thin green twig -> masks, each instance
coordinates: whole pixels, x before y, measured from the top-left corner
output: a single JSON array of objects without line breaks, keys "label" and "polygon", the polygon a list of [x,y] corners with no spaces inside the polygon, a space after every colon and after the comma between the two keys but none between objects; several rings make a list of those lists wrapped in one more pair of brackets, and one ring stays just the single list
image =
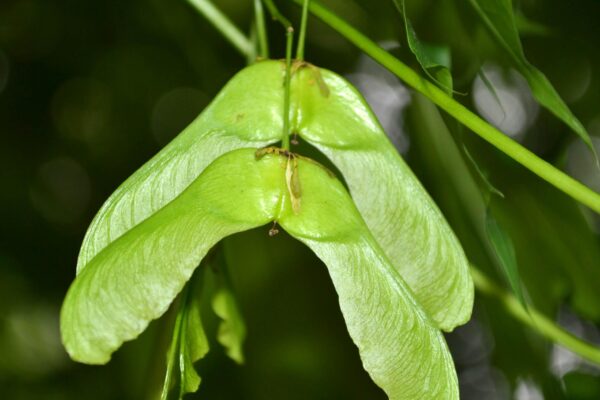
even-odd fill
[{"label": "thin green twig", "polygon": [[208,0],[186,0],[218,29],[221,33],[243,56],[248,57],[252,52],[252,43],[245,34],[241,31],[217,8]]},{"label": "thin green twig", "polygon": [[565,330],[529,305],[526,310],[523,306],[513,295],[498,286],[489,278],[473,265],[471,265],[471,272],[476,288],[482,293],[486,295],[491,296],[499,300],[507,312],[522,323],[532,328],[551,341],[560,345],[587,360],[596,364],[600,365],[600,348],[578,338]]},{"label": "thin green twig", "polygon": [[304,54],[306,34],[307,27],[308,13],[308,7],[311,0],[304,0],[302,12],[301,24],[300,29],[297,46],[296,59],[300,60],[304,60]]},{"label": "thin green twig", "polygon": [[[537,156],[510,138],[449,96],[444,91],[425,79],[346,22],[317,2],[313,0],[309,6],[309,11],[320,19],[401,79],[407,84],[427,97],[433,102],[468,128],[488,142],[524,166],[537,175],[573,198],[600,214],[600,195]],[[300,5],[305,0],[293,0]]]},{"label": "thin green twig", "polygon": [[290,128],[289,116],[290,106],[290,95],[291,73],[293,38],[294,28],[288,19],[282,15],[275,5],[272,0],[264,0],[265,4],[269,11],[273,19],[279,21],[285,29],[286,33],[286,71],[284,81],[284,94],[283,117],[282,148],[288,150],[289,150],[290,146],[289,132]]},{"label": "thin green twig", "polygon": [[293,29],[288,28],[286,32],[286,69],[284,87],[284,96],[283,119],[282,148],[286,150],[290,150],[290,123],[289,119],[290,109],[290,97],[291,75],[292,52],[293,40]]},{"label": "thin green twig", "polygon": [[256,24],[256,28],[259,47],[259,54],[261,58],[268,59],[269,57],[269,47],[263,8],[262,1],[260,0],[254,0],[254,9]]},{"label": "thin green twig", "polygon": [[272,0],[263,0],[273,19],[278,21],[283,25],[286,30],[286,31],[291,30],[293,33],[293,27],[291,23],[287,18],[282,15]]}]

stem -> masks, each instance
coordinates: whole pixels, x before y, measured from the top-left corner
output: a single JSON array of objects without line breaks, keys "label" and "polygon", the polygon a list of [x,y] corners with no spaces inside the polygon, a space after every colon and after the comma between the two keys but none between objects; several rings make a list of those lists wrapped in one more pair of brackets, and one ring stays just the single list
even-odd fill
[{"label": "stem", "polygon": [[253,64],[257,59],[258,57],[259,45],[257,41],[256,28],[255,24],[253,21],[250,27],[248,38],[252,44],[252,51],[247,55],[246,56],[246,64],[249,65]]},{"label": "stem", "polygon": [[275,5],[272,0],[264,0],[265,3],[273,19],[278,21],[282,24],[286,31],[286,69],[284,81],[284,94],[283,117],[282,148],[286,150],[290,149],[289,131],[290,121],[289,123],[290,100],[291,65],[292,61],[293,34],[294,30],[290,21],[281,14]]},{"label": "stem", "polygon": [[273,0],[263,0],[271,15],[273,19],[278,21],[283,25],[286,30],[286,31],[291,29],[293,33],[293,27],[289,20],[283,16],[273,2]]},{"label": "stem", "polygon": [[252,51],[252,42],[218,9],[208,0],[187,0],[190,4],[215,26],[221,33],[243,56],[248,57]]},{"label": "stem", "polygon": [[269,57],[269,49],[268,40],[264,15],[263,5],[261,0],[254,0],[254,9],[256,21],[256,27],[259,46],[259,54],[261,58],[268,59]]},{"label": "stem", "polygon": [[540,313],[531,306],[525,309],[517,299],[509,293],[496,285],[484,274],[471,264],[471,274],[476,287],[480,292],[486,295],[496,297],[504,307],[508,313],[524,324],[529,326],[551,341],[561,345],[585,359],[596,364],[600,365],[600,348],[597,347],[575,336],[561,328],[552,321]]},{"label": "stem", "polygon": [[290,107],[290,96],[291,76],[291,72],[293,37],[293,27],[288,27],[286,31],[286,68],[284,86],[284,95],[283,118],[282,148],[286,150],[290,150],[290,141],[289,137],[290,133],[290,123],[289,119]]},{"label": "stem", "polygon": [[297,47],[296,59],[300,60],[304,60],[304,53],[306,33],[307,24],[308,16],[308,8],[311,0],[304,0],[302,12],[301,25],[300,30]]},{"label": "stem", "polygon": [[[482,138],[537,175],[565,193],[600,214],[600,195],[537,156],[489,124],[448,95],[434,84],[424,79],[406,65],[383,49],[349,24],[314,0],[309,5],[309,10],[316,16],[401,79],[410,86],[427,97],[433,102]],[[305,0],[293,0],[300,5]]]}]

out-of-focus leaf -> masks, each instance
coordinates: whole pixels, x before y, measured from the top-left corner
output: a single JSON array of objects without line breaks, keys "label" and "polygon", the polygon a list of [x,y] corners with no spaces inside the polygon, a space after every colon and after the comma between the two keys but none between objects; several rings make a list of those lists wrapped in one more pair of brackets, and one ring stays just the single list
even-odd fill
[{"label": "out-of-focus leaf", "polygon": [[578,400],[594,400],[600,398],[600,381],[597,375],[589,374],[578,371],[574,371],[567,374],[563,377],[564,385],[569,399]]},{"label": "out-of-focus leaf", "polygon": [[503,104],[493,84],[489,79],[483,68],[480,68],[477,75],[481,80],[484,84],[484,85],[490,93],[501,110],[502,112],[503,118],[506,118],[506,112]]},{"label": "out-of-focus leaf", "polygon": [[194,363],[203,358],[209,350],[209,344],[202,324],[200,311],[201,279],[192,279],[187,287],[183,290],[173,332],[171,344],[167,356],[167,366],[165,380],[162,393],[161,400],[167,400],[173,381],[174,374],[179,371],[178,398],[182,399],[184,394],[197,391],[201,381],[200,377],[194,367]]},{"label": "out-of-focus leaf", "polygon": [[212,307],[215,313],[221,320],[218,329],[217,338],[220,343],[225,347],[226,353],[229,357],[239,364],[243,363],[244,359],[242,346],[246,336],[246,327],[235,298],[229,273],[224,257],[220,255],[214,269],[216,277],[216,286],[212,301]]},{"label": "out-of-focus leaf", "polygon": [[188,300],[189,306],[185,313],[183,321],[180,342],[180,351],[184,356],[180,361],[180,398],[183,394],[194,392],[198,389],[200,382],[200,378],[194,367],[194,363],[204,357],[210,348],[203,327],[201,318],[200,289],[199,285],[203,282],[194,282],[193,279],[190,283],[190,292],[186,295],[193,298]]},{"label": "out-of-focus leaf", "polygon": [[449,49],[444,46],[434,46],[425,44],[420,41],[407,15],[404,0],[394,0],[397,9],[403,17],[407,40],[410,49],[426,74],[451,96],[453,91],[453,87],[452,76],[450,70],[451,59]]},{"label": "out-of-focus leaf", "polygon": [[[487,205],[489,202],[489,195],[493,194],[500,197],[500,198],[504,198],[504,194],[491,183],[487,175],[481,168],[478,164],[473,157],[465,144],[463,143],[462,149],[468,160],[470,161],[471,165],[476,172],[480,179],[484,187],[483,193],[484,191],[483,197]],[[485,213],[489,215],[489,210]]]},{"label": "out-of-focus leaf", "polygon": [[513,292],[524,308],[528,308],[523,291],[522,284],[519,273],[517,259],[514,247],[511,238],[496,220],[492,211],[489,206],[491,199],[491,195],[496,195],[503,199],[505,195],[490,182],[487,175],[478,164],[470,153],[465,143],[462,146],[464,153],[483,184],[482,192],[482,196],[485,202],[488,206],[485,213],[485,230],[487,242],[491,247],[496,263]]},{"label": "out-of-focus leaf", "polygon": [[229,82],[202,114],[169,144],[131,176],[109,197],[92,222],[85,237],[80,251],[77,268],[78,274],[92,258],[110,243],[159,210],[183,191],[214,159],[233,149],[247,147],[259,147],[280,139],[282,122],[281,105],[283,101],[283,72],[281,62],[258,62],[241,71]]},{"label": "out-of-focus leaf", "polygon": [[[292,81],[292,108],[295,113],[292,120],[292,130],[327,156],[342,173],[357,206],[369,228],[391,262],[412,290],[419,302],[441,329],[449,330],[468,321],[471,314],[473,299],[473,285],[469,273],[467,260],[457,239],[434,203],[389,141],[375,117],[360,94],[346,80],[329,71],[308,67],[297,70]],[[327,85],[327,93],[321,89],[322,85]]]},{"label": "out-of-focus leaf", "polygon": [[341,308],[351,337],[359,349],[363,365],[372,378],[386,393],[390,399],[458,399],[458,385],[453,363],[442,334],[413,296],[411,291],[387,258],[369,231],[350,197],[341,183],[332,177],[322,167],[299,159],[299,179],[302,185],[302,205],[299,214],[292,210],[288,192],[278,221],[287,232],[310,247],[327,266],[338,295]]},{"label": "out-of-focus leaf", "polygon": [[508,282],[513,292],[522,305],[526,308],[527,306],[521,283],[516,256],[514,247],[511,239],[506,232],[498,223],[488,208],[486,216],[486,230],[487,238],[492,247],[497,260],[497,263],[505,278]]},{"label": "out-of-focus leaf", "polygon": [[547,26],[537,21],[531,20],[521,13],[515,13],[515,24],[519,33],[522,35],[527,35],[548,36],[552,35],[554,31]]},{"label": "out-of-focus leaf", "polygon": [[526,79],[536,100],[569,126],[586,144],[594,154],[598,162],[597,155],[588,133],[584,127],[567,106],[545,75],[529,62],[526,58],[522,47],[517,28],[511,0],[469,0],[495,38],[510,55],[515,66]]},{"label": "out-of-focus leaf", "polygon": [[254,151],[246,149],[231,152],[214,161],[192,184],[170,203],[100,251],[78,275],[68,292],[61,313],[61,330],[63,342],[68,352],[74,360],[92,364],[107,363],[112,352],[124,342],[135,338],[144,330],[150,321],[162,315],[185,284],[209,249],[225,236],[266,224],[273,219],[278,208],[280,193],[285,190],[285,182],[282,178],[279,160],[270,158],[260,163],[255,162]]},{"label": "out-of-focus leaf", "polygon": [[[503,202],[497,202],[491,205],[495,216],[506,230],[514,242],[516,252],[519,256],[521,276],[533,303],[545,312],[552,312],[556,304],[556,298],[568,299],[572,307],[583,317],[596,321],[600,320],[600,295],[596,282],[600,281],[600,270],[597,265],[600,258],[600,248],[597,237],[591,230],[576,203],[539,180],[529,176],[522,176],[521,171],[504,168],[502,173],[494,172],[494,180],[502,185],[506,198]],[[499,160],[492,157],[486,157],[486,162],[498,164]],[[540,274],[544,274],[545,280],[539,280]]]}]

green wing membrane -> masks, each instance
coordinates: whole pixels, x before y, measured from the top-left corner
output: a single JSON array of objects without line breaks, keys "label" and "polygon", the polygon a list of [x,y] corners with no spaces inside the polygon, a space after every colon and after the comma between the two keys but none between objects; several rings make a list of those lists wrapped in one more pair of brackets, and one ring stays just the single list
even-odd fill
[{"label": "green wing membrane", "polygon": [[262,62],[244,69],[229,82],[202,114],[169,144],[131,176],[109,197],[92,222],[86,234],[79,255],[77,268],[78,274],[94,256],[110,243],[160,209],[182,192],[214,159],[232,150],[247,147],[260,147],[280,139],[282,130],[283,78],[283,66],[277,62]]},{"label": "green wing membrane", "polygon": [[223,156],[212,164],[176,198],[160,210],[111,243],[96,255],[79,274],[67,294],[61,313],[61,331],[64,344],[72,359],[91,364],[102,364],[108,361],[112,352],[124,342],[135,338],[144,330],[150,321],[162,315],[185,284],[210,248],[223,238],[232,234],[266,224],[274,218],[285,183],[277,160],[269,159],[257,164],[252,150],[238,150]]},{"label": "green wing membrane", "polygon": [[[78,275],[68,292],[61,313],[61,330],[63,343],[74,360],[92,364],[104,364],[121,344],[138,336],[150,322],[164,313],[210,249],[225,236],[276,221],[294,237],[309,246],[328,267],[350,335],[359,350],[365,369],[391,399],[458,399],[458,384],[452,360],[440,329],[450,330],[469,319],[473,300],[473,286],[462,249],[440,212],[386,137],[364,100],[352,86],[334,73],[297,63],[292,82],[292,130],[325,154],[342,173],[352,195],[323,167],[286,151],[267,152],[257,160],[256,149],[281,139],[284,65],[278,61],[264,61],[247,68],[231,80],[211,105],[178,137],[126,181],[106,202],[87,231],[78,262]],[[199,381],[192,362],[203,355],[207,346],[199,346],[180,367],[185,392],[195,390]],[[234,341],[244,337],[240,329]],[[232,357],[241,362],[241,353]],[[225,317],[233,315],[230,306]]]},{"label": "green wing membrane", "polygon": [[296,214],[291,208],[289,197],[284,203],[286,207],[279,217],[279,223],[290,234],[311,248],[327,266],[339,298],[339,302],[349,333],[359,350],[364,367],[371,377],[386,393],[390,399],[458,399],[458,384],[453,362],[442,334],[414,298],[411,291],[383,253],[362,219],[352,200],[340,182],[330,176],[323,168],[301,160],[298,167],[302,189],[302,203],[300,212]]},{"label": "green wing membrane", "polygon": [[[473,288],[462,249],[440,212],[386,137],[384,132],[360,95],[350,84],[336,74],[310,66],[297,69],[292,81],[293,129],[327,156],[343,174],[355,202],[369,228],[392,263],[406,281],[424,308],[442,329],[449,330],[467,321],[470,316],[473,298]],[[278,61],[264,61],[247,68],[234,77],[213,102],[187,129],[132,176],[108,199],[91,224],[83,243],[78,262],[78,273],[106,246],[165,206],[187,187],[212,160],[229,151],[243,147],[258,147],[279,140],[282,128],[283,78],[283,64]]]},{"label": "green wing membrane", "polygon": [[209,249],[223,237],[276,220],[292,235],[310,247],[327,266],[338,294],[341,308],[351,336],[359,350],[365,369],[391,399],[458,398],[458,386],[453,364],[442,334],[418,302],[372,236],[343,185],[320,165],[297,158],[295,172],[300,191],[301,207],[293,209],[288,188],[287,165],[291,158],[268,154],[257,161],[253,149],[241,149],[229,153],[217,159],[174,200],[108,245],[93,258],[78,276],[68,293],[62,309],[61,330],[64,344],[73,359],[92,364],[105,363],[122,343],[139,335],[151,321],[163,314],[190,277]]},{"label": "green wing membrane", "polygon": [[[295,112],[293,125],[299,134],[328,157],[342,173],[357,207],[372,233],[393,265],[414,293],[419,302],[441,329],[449,330],[468,321],[471,315],[473,300],[473,284],[469,273],[467,260],[457,239],[441,213],[409,168],[398,154],[362,97],[347,81],[332,72],[312,67],[299,69],[293,81],[292,96]],[[326,93],[322,89],[323,84],[329,89]]]}]

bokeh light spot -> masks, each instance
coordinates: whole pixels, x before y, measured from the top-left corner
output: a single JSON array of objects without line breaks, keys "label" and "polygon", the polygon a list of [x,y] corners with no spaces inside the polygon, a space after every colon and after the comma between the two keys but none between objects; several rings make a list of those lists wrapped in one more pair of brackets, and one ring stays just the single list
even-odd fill
[{"label": "bokeh light spot", "polygon": [[200,91],[189,87],[181,87],[172,90],[162,95],[156,103],[151,116],[151,126],[152,132],[157,142],[161,145],[168,143],[171,139],[184,129],[196,116],[198,116],[209,100],[207,95]]},{"label": "bokeh light spot", "polygon": [[[478,75],[473,85],[473,95],[476,109],[490,123],[506,134],[518,140],[522,138],[527,129],[531,126],[537,116],[539,107],[532,96],[524,78],[514,70],[504,71],[496,65],[486,64],[482,69],[485,79]],[[486,82],[485,78],[492,85],[493,91]]]},{"label": "bokeh light spot", "polygon": [[66,82],[56,91],[52,103],[52,116],[56,129],[67,138],[92,143],[102,136],[109,122],[111,110],[111,95],[108,87],[99,81],[83,78],[75,78]]},{"label": "bokeh light spot", "polygon": [[91,190],[90,178],[84,168],[74,160],[69,158],[56,158],[42,165],[39,169],[30,189],[30,199],[35,209],[48,221],[56,224],[65,225],[77,222],[83,215],[89,205]]}]

